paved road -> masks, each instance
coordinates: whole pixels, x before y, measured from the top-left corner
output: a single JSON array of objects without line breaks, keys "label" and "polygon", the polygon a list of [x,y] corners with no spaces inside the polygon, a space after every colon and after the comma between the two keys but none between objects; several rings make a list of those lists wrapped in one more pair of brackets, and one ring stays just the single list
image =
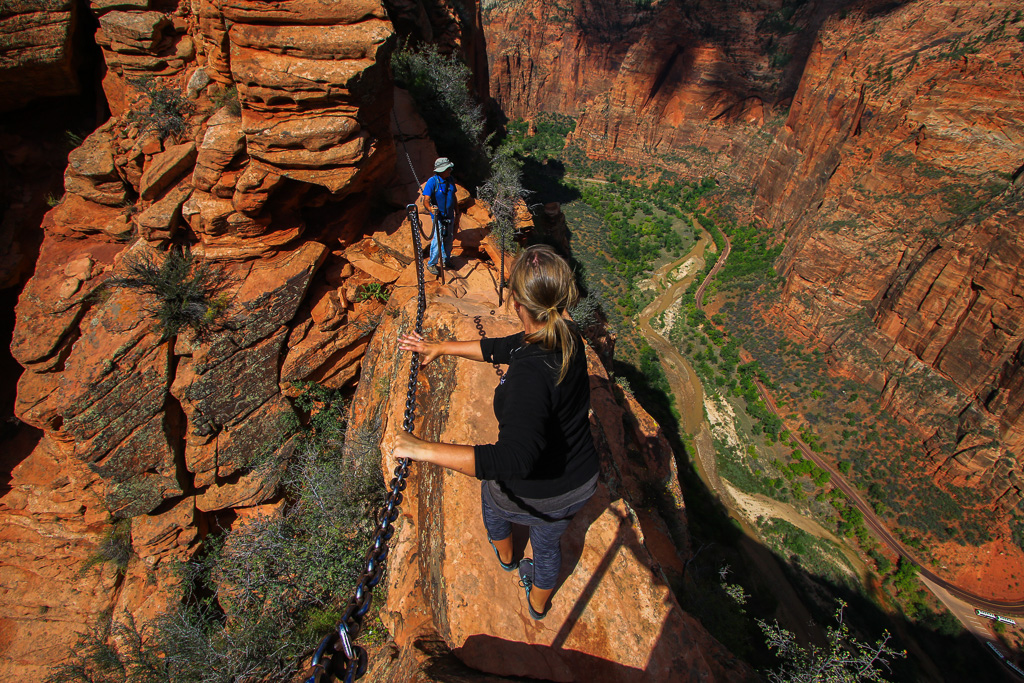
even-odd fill
[{"label": "paved road", "polygon": [[[866,523],[884,543],[900,556],[913,563],[922,577],[947,591],[954,596],[974,606],[1007,615],[1024,616],[1024,599],[1006,601],[978,595],[948,582],[935,574],[896,539],[855,487],[850,483],[835,469],[799,439],[797,430],[790,425],[780,413],[774,399],[760,381],[755,379],[755,385],[759,393],[772,412],[779,417],[805,457],[830,473],[832,484],[844,492],[862,514]],[[717,262],[700,286],[696,294],[696,307],[703,311],[703,298],[706,287],[724,264],[731,250],[731,241],[725,236],[726,246]],[[752,360],[748,353],[742,352],[745,361]],[[725,330],[721,330],[725,334],[729,333]]]}]

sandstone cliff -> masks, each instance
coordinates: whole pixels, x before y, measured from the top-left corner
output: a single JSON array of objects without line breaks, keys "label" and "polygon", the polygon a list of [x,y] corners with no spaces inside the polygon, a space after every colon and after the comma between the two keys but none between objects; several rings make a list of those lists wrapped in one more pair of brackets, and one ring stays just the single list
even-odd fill
[{"label": "sandstone cliff", "polygon": [[593,158],[610,159],[642,168],[663,167],[692,177],[711,172],[755,193],[754,216],[771,227],[786,246],[776,268],[786,277],[782,302],[770,317],[791,335],[824,346],[835,369],[872,385],[888,409],[919,430],[939,481],[972,488],[1003,510],[1019,509],[1022,489],[1017,458],[1022,440],[1020,387],[1022,311],[1018,303],[1021,162],[1024,158],[1023,21],[1016,3],[998,2],[982,7],[961,1],[920,0],[906,3],[780,3],[755,9],[740,4],[723,11],[708,3],[578,3],[568,6],[526,2],[497,3],[484,17],[491,53],[492,92],[512,117],[550,110],[579,117],[571,141]]},{"label": "sandstone cliff", "polygon": [[0,113],[16,109],[36,98],[45,96],[50,97],[77,93],[80,87],[77,70],[80,65],[75,46],[76,32],[84,32],[82,18],[78,16],[83,5],[69,0],[9,0],[0,9]]},{"label": "sandstone cliff", "polygon": [[783,110],[794,91],[818,27],[839,2],[784,2],[753,5],[707,1],[638,3],[615,0],[561,4],[526,0],[492,3],[484,14],[493,94],[509,117],[530,118],[543,111],[578,116],[577,129],[570,139],[592,158],[613,160],[639,167],[664,166],[695,176],[730,165],[750,146],[764,147],[756,134],[764,122]]},{"label": "sandstone cliff", "polygon": [[917,427],[928,442],[940,477],[971,484],[1010,509],[1019,504],[1021,485],[1014,455],[1022,444],[1020,397],[1011,389],[1019,383],[1022,311],[1014,293],[1020,281],[1021,194],[1016,184],[1024,151],[1024,80],[1019,64],[1024,48],[1017,34],[1024,26],[1009,2],[980,9],[966,3],[918,3],[880,14],[858,13],[825,26],[785,122],[757,180],[757,213],[787,241],[778,265],[787,278],[780,313],[783,325],[830,348],[837,365],[875,386],[890,409]]},{"label": "sandstone cliff", "polygon": [[[403,205],[420,191],[396,141],[424,179],[436,153],[407,93],[392,88],[386,64],[400,34],[462,50],[477,68],[479,92],[487,91],[478,13],[459,4],[354,2],[201,0],[190,4],[91,3],[105,65],[102,85],[113,116],[69,154],[62,201],[46,214],[35,272],[20,294],[11,352],[24,369],[17,386],[16,415],[43,433],[38,441],[26,430],[4,460],[9,480],[0,493],[0,528],[12,550],[1,561],[0,675],[9,680],[40,678],[72,648],[76,635],[106,614],[144,624],[176,601],[180,579],[172,565],[195,556],[208,532],[280,501],[279,470],[253,471],[253,458],[283,462],[295,447],[288,428],[297,383],[310,380],[335,389],[361,382],[355,404],[363,417],[390,411],[373,392],[397,365],[389,349],[409,293],[412,254],[403,212],[382,218],[380,207]],[[608,666],[637,680],[656,680],[665,672],[694,671],[724,681],[750,676],[676,602],[665,580],[679,578],[686,555],[685,513],[669,451],[654,422],[630,399],[619,397],[597,363],[593,364],[597,432],[604,449],[606,486],[574,538],[579,566],[555,615],[566,626],[560,640],[545,630],[480,624],[486,604],[463,614],[462,597],[491,591],[490,581],[453,567],[464,562],[453,544],[470,525],[475,497],[433,472],[415,474],[421,502],[408,508],[392,568],[394,602],[388,608],[404,666],[382,665],[382,675],[398,681],[431,674],[412,643],[434,637],[475,671],[567,679],[578,666],[608,677]],[[140,258],[161,262],[169,246],[187,244],[222,276],[216,325],[202,335],[187,330],[169,337],[153,318],[148,294],[109,285]],[[490,313],[496,274],[487,260],[489,212],[460,188],[461,220],[457,237],[458,279],[432,292],[431,325],[464,333],[472,311],[481,312],[499,333],[510,325],[507,315]],[[467,407],[492,375],[487,367],[473,374],[432,379],[431,430],[486,440],[495,425],[489,416],[460,433],[455,410]],[[652,482],[673,490],[680,509],[667,521],[633,503]],[[618,600],[635,589],[641,624],[597,605]],[[396,287],[387,316],[379,300],[361,295],[367,285]],[[112,538],[131,541],[117,562],[105,562]],[[510,621],[518,613],[518,588],[503,586]],[[448,517],[429,514],[427,500],[443,500]],[[549,653],[524,669],[523,653]],[[465,559],[481,560],[479,547],[466,545]],[[437,529],[432,537],[418,537],[420,527]]]}]

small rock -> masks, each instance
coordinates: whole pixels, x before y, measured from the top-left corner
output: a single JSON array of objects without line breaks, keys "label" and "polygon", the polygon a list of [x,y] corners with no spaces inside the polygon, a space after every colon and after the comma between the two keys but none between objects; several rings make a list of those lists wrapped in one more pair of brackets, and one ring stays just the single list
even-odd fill
[{"label": "small rock", "polygon": [[93,264],[93,260],[86,255],[69,263],[64,269],[65,275],[84,281],[90,278]]},{"label": "small rock", "polygon": [[201,91],[205,89],[212,80],[203,67],[199,67],[193,73],[188,82],[186,89],[187,96],[191,99],[197,99]]},{"label": "small rock", "polygon": [[67,279],[61,284],[56,293],[58,298],[62,300],[70,299],[79,289],[83,280],[73,277]]},{"label": "small rock", "polygon": [[196,157],[196,146],[194,142],[188,142],[167,148],[164,152],[154,156],[141,178],[140,194],[143,199],[150,200],[156,199],[162,191],[173,183],[193,165]]}]

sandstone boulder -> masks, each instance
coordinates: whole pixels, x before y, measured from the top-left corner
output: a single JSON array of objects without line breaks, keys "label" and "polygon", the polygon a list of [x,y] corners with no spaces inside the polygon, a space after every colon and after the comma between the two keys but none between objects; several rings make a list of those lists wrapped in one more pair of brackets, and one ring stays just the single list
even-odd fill
[{"label": "sandstone boulder", "polygon": [[65,190],[69,193],[78,195],[86,200],[109,206],[120,206],[127,200],[127,189],[114,164],[114,142],[107,127],[101,127],[84,140],[82,145],[71,152],[68,158],[68,166],[65,172]]},{"label": "sandstone boulder", "polygon": [[131,11],[112,11],[101,16],[99,22],[105,38],[139,50],[148,50],[153,48],[158,40],[162,37],[163,30],[171,25],[170,21],[163,13],[152,11],[135,12]]},{"label": "sandstone boulder", "polygon": [[142,198],[148,200],[154,200],[168,187],[173,184],[184,174],[193,167],[197,154],[195,142],[188,142],[169,147],[162,152],[153,156],[142,175],[139,193]]},{"label": "sandstone boulder", "polygon": [[245,148],[245,137],[241,127],[241,120],[229,112],[227,108],[223,108],[213,115],[207,123],[206,131],[197,153],[195,170],[193,176],[196,189],[210,191],[217,183],[224,172]]},{"label": "sandstone boulder", "polygon": [[187,177],[160,199],[134,218],[140,234],[146,240],[152,242],[163,242],[174,236],[181,220],[181,207],[191,194],[192,190],[191,177]]}]

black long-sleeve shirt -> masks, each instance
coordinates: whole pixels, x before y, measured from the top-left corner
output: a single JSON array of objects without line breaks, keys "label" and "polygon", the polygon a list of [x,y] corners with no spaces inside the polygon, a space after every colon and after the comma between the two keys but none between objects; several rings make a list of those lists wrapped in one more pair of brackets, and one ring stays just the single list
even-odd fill
[{"label": "black long-sleeve shirt", "polygon": [[485,361],[496,363],[508,363],[509,367],[494,394],[494,411],[499,423],[498,441],[494,444],[475,446],[476,476],[481,479],[501,481],[511,493],[523,498],[538,499],[555,497],[578,488],[597,474],[599,466],[589,424],[590,392],[587,364],[582,341],[579,337],[568,373],[561,383],[557,383],[561,362],[561,351],[548,351],[538,344],[526,344],[522,332],[508,337],[480,340]]}]

